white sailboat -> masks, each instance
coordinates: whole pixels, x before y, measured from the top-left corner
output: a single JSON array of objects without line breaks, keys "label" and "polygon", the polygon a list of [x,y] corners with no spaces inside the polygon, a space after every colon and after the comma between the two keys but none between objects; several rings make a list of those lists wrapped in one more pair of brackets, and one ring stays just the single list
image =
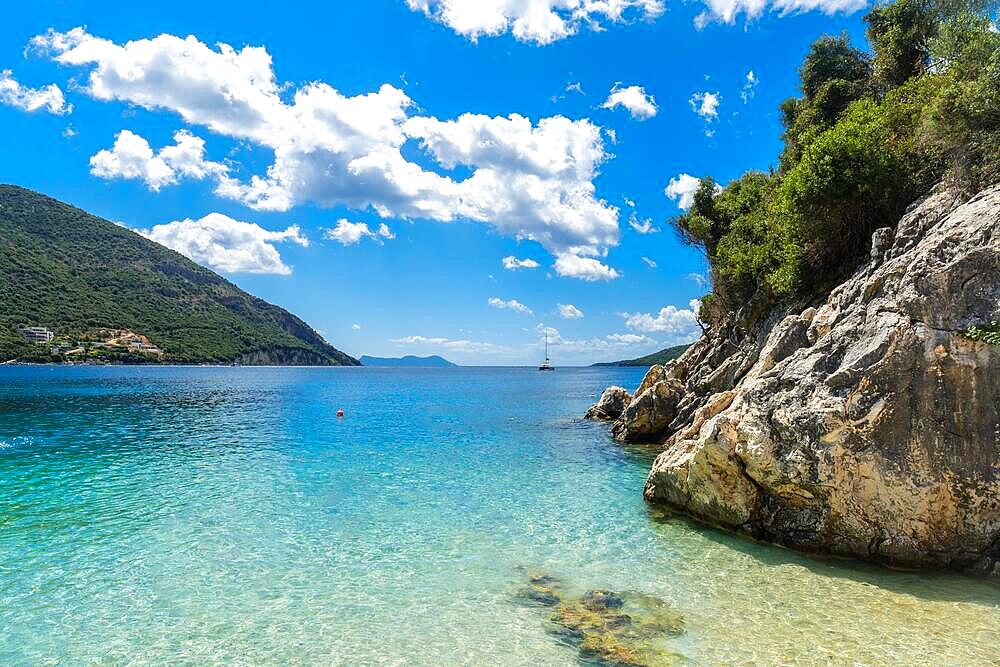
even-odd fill
[{"label": "white sailboat", "polygon": [[554,371],[555,367],[551,364],[549,359],[548,352],[547,327],[545,330],[545,357],[543,362],[539,365],[538,370],[541,371]]}]

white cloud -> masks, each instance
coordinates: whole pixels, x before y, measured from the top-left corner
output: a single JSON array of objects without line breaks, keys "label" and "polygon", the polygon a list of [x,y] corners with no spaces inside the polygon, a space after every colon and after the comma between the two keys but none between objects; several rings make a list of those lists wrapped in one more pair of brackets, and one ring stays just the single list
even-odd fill
[{"label": "white cloud", "polygon": [[572,254],[559,254],[554,265],[557,275],[576,278],[590,282],[617,279],[620,275],[618,271],[591,257],[583,257]]},{"label": "white cloud", "polygon": [[643,235],[657,233],[661,230],[653,225],[652,219],[647,218],[640,221],[636,214],[633,212],[630,216],[628,223],[630,227],[638,233]]},{"label": "white cloud", "polygon": [[584,313],[573,304],[557,304],[557,306],[560,316],[565,319],[579,319],[584,317]]},{"label": "white cloud", "polygon": [[[221,43],[215,50],[192,36],[184,39],[166,34],[118,45],[77,28],[64,33],[50,31],[31,42],[61,64],[91,67],[82,89],[96,99],[177,112],[185,122],[272,151],[275,159],[264,174],[241,180],[218,170],[216,193],[259,210],[285,211],[304,202],[374,211],[382,217],[420,218],[447,222],[463,218],[492,225],[502,234],[537,241],[553,255],[591,258],[602,255],[619,241],[618,209],[597,197],[594,181],[600,165],[607,159],[600,128],[589,121],[555,116],[533,122],[517,114],[493,117],[465,113],[453,121],[410,114],[416,106],[402,90],[385,83],[374,92],[348,97],[323,82],[308,83],[288,94],[276,80],[270,54],[262,47],[233,48]],[[460,167],[470,175],[461,178],[426,168],[403,157],[402,147],[414,140],[444,172]],[[161,168],[152,182],[171,182]],[[584,0],[589,3],[620,4],[621,0]]]},{"label": "white cloud", "polygon": [[522,268],[533,269],[539,267],[539,263],[535,260],[530,258],[520,259],[514,256],[507,256],[502,258],[502,264],[505,269],[510,270],[516,270]]},{"label": "white cloud", "polygon": [[654,117],[657,113],[658,109],[652,96],[647,94],[643,87],[635,85],[621,88],[616,84],[611,90],[609,96],[601,106],[606,109],[613,109],[620,106],[626,109],[634,119],[644,120]]},{"label": "white cloud", "polygon": [[664,307],[656,314],[640,313],[622,313],[628,328],[648,333],[663,333],[668,334],[668,342],[673,343],[682,343],[695,339],[701,332],[697,318],[698,311],[700,307],[700,300],[691,300],[686,309],[679,309],[672,305]]},{"label": "white cloud", "polygon": [[689,100],[692,110],[708,122],[716,120],[718,116],[718,108],[721,102],[721,95],[717,92],[705,92],[696,92]]},{"label": "white cloud", "polygon": [[392,239],[396,237],[383,222],[376,231],[372,231],[366,222],[353,223],[345,219],[339,219],[336,227],[325,230],[324,238],[336,241],[345,246],[357,244],[363,238],[369,238],[381,243],[381,239]]},{"label": "white cloud", "polygon": [[839,13],[850,14],[866,7],[868,0],[770,0],[700,0],[708,7],[694,19],[696,27],[700,29],[713,22],[734,24],[738,15],[743,13],[748,21],[761,17],[764,12],[769,10],[783,16],[810,11],[820,11],[828,15]]},{"label": "white cloud", "polygon": [[71,113],[73,106],[66,103],[62,90],[55,84],[49,84],[40,88],[32,88],[24,86],[14,79],[11,70],[1,70],[0,75],[0,104],[5,104],[29,112],[44,110],[52,114],[61,115]]},{"label": "white cloud", "polygon": [[581,95],[585,95],[585,93],[580,82],[569,82],[565,88],[565,92],[573,92],[577,93]]},{"label": "white cloud", "polygon": [[753,70],[749,70],[746,76],[744,85],[741,91],[741,98],[744,104],[748,103],[755,95],[756,89],[760,82]]},{"label": "white cloud", "polygon": [[155,155],[146,139],[128,130],[123,130],[117,135],[112,150],[103,149],[90,158],[90,172],[95,176],[106,179],[138,179],[143,181],[150,190],[157,191],[163,186],[177,183],[182,176],[201,180],[210,175],[223,176],[227,170],[226,165],[205,160],[205,141],[185,130],[180,130],[173,135],[175,144],[161,148]]},{"label": "white cloud", "polygon": [[508,300],[506,301],[496,297],[488,298],[488,303],[493,307],[499,309],[506,309],[523,314],[529,315],[533,315],[533,311],[529,308],[515,299]]},{"label": "white cloud", "polygon": [[549,347],[559,348],[561,354],[572,353],[587,353],[617,351],[658,345],[656,340],[648,336],[631,333],[615,333],[600,337],[595,337],[587,339],[567,339],[562,337],[558,329],[548,326],[539,324],[536,328],[539,338],[537,345],[541,345],[547,333]]},{"label": "white cloud", "polygon": [[664,191],[665,195],[669,198],[676,201],[680,209],[685,210],[690,208],[694,201],[694,196],[698,189],[700,184],[699,179],[686,173],[682,173],[670,180]]},{"label": "white cloud", "polygon": [[686,278],[692,281],[696,284],[701,288],[707,287],[709,283],[709,279],[704,275],[700,273],[690,273],[686,275]]},{"label": "white cloud", "polygon": [[410,9],[421,12],[446,25],[459,34],[473,40],[483,36],[496,36],[510,31],[516,39],[541,45],[548,44],[575,34],[583,25],[599,31],[602,21],[622,22],[634,17],[652,20],[664,12],[664,0],[405,0]]},{"label": "white cloud", "polygon": [[361,325],[354,323],[351,327],[353,331],[361,331],[362,329]]},{"label": "white cloud", "polygon": [[509,353],[510,349],[505,346],[492,343],[465,339],[451,339],[443,337],[428,337],[420,335],[413,335],[399,338],[389,340],[399,345],[426,347],[470,354],[502,354]]},{"label": "white cloud", "polygon": [[291,274],[291,268],[284,263],[274,243],[289,242],[305,247],[309,245],[308,239],[301,235],[299,227],[294,225],[282,231],[269,231],[256,224],[236,220],[219,213],[211,213],[197,220],[187,219],[154,226],[148,230],[135,230],[140,234],[180,253],[201,264],[229,273],[256,273],[286,275]]},{"label": "white cloud", "polygon": [[657,267],[657,263],[652,259],[642,255],[641,259],[649,268],[654,269]]}]

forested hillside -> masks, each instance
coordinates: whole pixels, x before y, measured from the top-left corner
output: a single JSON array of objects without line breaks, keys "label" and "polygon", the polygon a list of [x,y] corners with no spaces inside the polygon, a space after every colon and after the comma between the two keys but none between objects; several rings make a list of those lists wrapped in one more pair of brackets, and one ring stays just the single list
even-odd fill
[{"label": "forested hillside", "polygon": [[[188,363],[227,363],[329,365],[358,365],[357,361],[326,343],[323,338],[298,317],[247,293],[211,271],[127,229],[40,194],[15,186],[0,184],[0,361],[16,358],[47,360],[48,347],[26,343],[16,330],[20,324],[45,326],[67,341],[90,339],[98,329],[128,329],[146,337],[164,353],[157,361]],[[126,360],[141,360],[147,357],[133,356]]]}]

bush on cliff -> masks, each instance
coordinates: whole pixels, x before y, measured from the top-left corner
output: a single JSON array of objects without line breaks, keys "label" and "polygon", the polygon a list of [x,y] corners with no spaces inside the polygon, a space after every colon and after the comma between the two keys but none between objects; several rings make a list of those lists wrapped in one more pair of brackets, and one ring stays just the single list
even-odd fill
[{"label": "bush on cliff", "polygon": [[908,205],[942,178],[973,191],[1000,178],[1000,36],[993,29],[984,4],[978,0],[901,0],[875,7],[866,18],[871,56],[852,47],[846,35],[822,37],[811,46],[800,70],[802,96],[781,104],[785,146],[777,172],[750,172],[721,189],[710,177],[702,180],[691,208],[673,221],[683,240],[703,248],[710,262],[715,297],[724,308],[734,309],[751,299],[775,302],[806,300],[830,287],[867,257],[872,231],[895,223]]}]

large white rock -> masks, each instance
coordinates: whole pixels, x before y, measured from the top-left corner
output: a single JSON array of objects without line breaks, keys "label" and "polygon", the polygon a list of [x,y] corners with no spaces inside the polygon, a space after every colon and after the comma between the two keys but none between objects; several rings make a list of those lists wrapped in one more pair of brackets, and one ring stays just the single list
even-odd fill
[{"label": "large white rock", "polygon": [[[1000,575],[1000,349],[962,336],[970,326],[1000,319],[1000,185],[963,203],[941,189],[915,204],[894,230],[877,231],[871,260],[831,293],[826,302],[799,314],[776,312],[711,331],[678,361],[687,368],[677,413],[661,439],[665,449],[655,461],[644,491],[648,500],[665,503],[704,520],[796,548],[847,555],[896,564],[972,568]],[[648,417],[632,409],[641,393],[623,413],[620,430],[629,430],[632,418],[644,429]]]}]

